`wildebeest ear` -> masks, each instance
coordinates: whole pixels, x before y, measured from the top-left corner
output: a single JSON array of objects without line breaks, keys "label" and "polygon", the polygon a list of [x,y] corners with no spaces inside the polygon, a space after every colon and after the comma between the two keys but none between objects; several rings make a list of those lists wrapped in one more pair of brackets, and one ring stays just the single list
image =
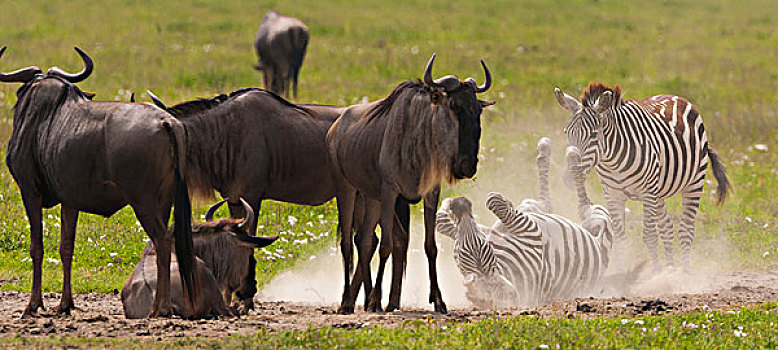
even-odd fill
[{"label": "wildebeest ear", "polygon": [[479,100],[479,104],[480,103],[482,108],[485,108],[493,105],[496,104],[496,101],[487,101]]},{"label": "wildebeest ear", "polygon": [[261,248],[269,245],[276,241],[279,237],[278,236],[268,237],[262,237],[239,234],[234,236],[239,239],[241,242],[249,244],[253,248]]}]

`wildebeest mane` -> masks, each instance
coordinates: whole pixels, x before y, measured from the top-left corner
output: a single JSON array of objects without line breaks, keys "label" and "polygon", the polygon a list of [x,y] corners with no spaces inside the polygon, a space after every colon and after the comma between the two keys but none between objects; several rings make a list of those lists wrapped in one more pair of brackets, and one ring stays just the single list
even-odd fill
[{"label": "wildebeest mane", "polygon": [[406,81],[400,84],[385,98],[376,105],[367,113],[368,117],[368,122],[376,118],[380,118],[388,113],[393,105],[406,89],[416,89],[428,91],[429,88],[418,79],[415,81]]},{"label": "wildebeest mane", "polygon": [[221,94],[211,98],[202,98],[190,101],[183,102],[167,108],[167,111],[176,118],[181,119],[193,116],[205,111],[209,110],[235,97],[254,91],[267,93],[280,103],[286,106],[300,110],[310,115],[312,112],[304,107],[291,103],[278,95],[270,91],[258,88],[243,88],[233,91],[229,95]]}]

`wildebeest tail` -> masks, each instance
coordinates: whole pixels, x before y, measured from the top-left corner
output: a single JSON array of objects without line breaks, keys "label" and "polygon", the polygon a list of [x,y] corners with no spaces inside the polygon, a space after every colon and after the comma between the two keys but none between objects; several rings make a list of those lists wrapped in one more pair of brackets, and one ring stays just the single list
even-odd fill
[{"label": "wildebeest tail", "polygon": [[708,153],[711,163],[711,167],[718,184],[717,187],[717,204],[721,204],[725,201],[729,191],[731,190],[731,185],[727,177],[726,172],[726,167],[724,166],[716,152],[710,147],[708,147]]},{"label": "wildebeest tail", "polygon": [[191,206],[187,184],[183,175],[181,160],[184,158],[180,153],[178,136],[170,123],[166,122],[164,124],[173,145],[175,186],[174,193],[174,225],[175,250],[179,268],[180,277],[182,281],[184,293],[184,297],[188,302],[191,313],[194,317],[195,303],[200,292],[196,283],[196,264],[191,233]]}]

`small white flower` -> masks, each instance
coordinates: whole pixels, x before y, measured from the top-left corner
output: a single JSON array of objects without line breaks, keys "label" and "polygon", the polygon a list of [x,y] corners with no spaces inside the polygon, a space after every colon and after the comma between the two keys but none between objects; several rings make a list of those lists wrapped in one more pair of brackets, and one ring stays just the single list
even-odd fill
[{"label": "small white flower", "polygon": [[309,260],[313,260],[317,258],[317,256],[315,255],[313,255],[309,257]]},{"label": "small white flower", "polygon": [[765,251],[762,255],[763,258],[765,258],[770,255],[769,251]]},{"label": "small white flower", "polygon": [[314,226],[312,222],[308,221],[306,224],[307,226],[312,227]]},{"label": "small white flower", "polygon": [[113,257],[115,257],[119,254],[114,252],[113,252],[108,254],[110,255],[108,256]]},{"label": "small white flower", "polygon": [[52,263],[56,265],[60,264],[58,263],[60,262],[56,259],[50,258],[46,258],[46,261],[50,263]]},{"label": "small white flower", "polygon": [[541,344],[537,347],[540,349],[548,349],[549,347],[549,346],[545,344]]},{"label": "small white flower", "polygon": [[768,151],[768,146],[764,144],[756,144],[755,143],[754,148],[760,151]]},{"label": "small white flower", "polygon": [[325,215],[322,214],[318,215],[319,220],[320,219],[323,219],[325,217],[323,216]]},{"label": "small white flower", "polygon": [[298,219],[293,216],[289,215],[291,216],[288,216],[288,223],[293,226],[295,225],[298,220]]},{"label": "small white flower", "polygon": [[627,319],[622,319],[621,322],[621,324],[628,324],[630,321]]},{"label": "small white flower", "polygon": [[113,263],[108,263],[107,266],[109,267],[113,266]]},{"label": "small white flower", "polygon": [[646,323],[642,320],[635,320],[634,323],[640,325],[642,325]]},{"label": "small white flower", "polygon": [[746,217],[745,220],[750,223],[752,222],[752,219],[750,217]]}]

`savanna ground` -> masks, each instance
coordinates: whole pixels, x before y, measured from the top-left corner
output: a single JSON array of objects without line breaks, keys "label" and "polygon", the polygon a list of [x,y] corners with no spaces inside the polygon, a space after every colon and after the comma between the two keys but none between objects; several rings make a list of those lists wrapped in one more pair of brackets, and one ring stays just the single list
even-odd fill
[{"label": "savanna ground", "polygon": [[[714,206],[709,185],[698,218],[692,271],[722,280],[706,292],[562,302],[530,310],[475,311],[465,306],[454,309],[453,317],[427,316],[430,306],[408,308],[399,314],[332,316],[332,306],[265,303],[254,314],[239,320],[194,321],[124,321],[114,292],[133,269],[146,238],[128,207],[109,219],[83,214],[79,220],[73,284],[81,311],[68,318],[42,318],[24,323],[17,319],[25,302],[30,286],[29,231],[18,190],[4,165],[0,170],[0,269],[1,346],[91,346],[324,347],[339,346],[444,347],[560,346],[624,347],[719,346],[776,347],[778,343],[775,271],[778,266],[778,201],[771,195],[778,190],[778,93],[778,4],[770,0],[714,1],[417,1],[412,3],[375,1],[214,2],[198,1],[140,1],[62,2],[32,0],[3,4],[0,14],[0,44],[10,47],[0,62],[2,72],[33,64],[45,68],[55,65],[74,71],[82,66],[71,46],[78,45],[95,58],[95,73],[79,87],[97,93],[96,100],[127,100],[133,90],[142,101],[148,88],[169,103],[260,85],[251,42],[260,19],[269,8],[302,19],[310,28],[312,38],[301,74],[299,103],[350,104],[384,97],[401,81],[420,77],[430,53],[437,52],[436,75],[451,74],[484,80],[477,60],[484,58],[494,74],[496,84],[482,98],[498,101],[483,114],[482,161],[476,178],[445,189],[444,196],[468,195],[485,223],[492,220],[483,207],[486,192],[496,189],[517,200],[536,194],[534,147],[537,138],[548,135],[555,144],[553,173],[561,171],[566,114],[552,96],[556,85],[575,97],[590,80],[621,85],[627,97],[640,98],[661,92],[687,96],[702,113],[711,143],[723,157],[735,190],[724,206]],[[333,203],[313,208],[267,202],[259,216],[264,234],[281,234],[282,240],[257,254],[259,283],[264,286],[277,274],[333,245],[336,213]],[[44,212],[44,292],[57,292],[62,287],[59,260],[59,213],[57,208]],[[0,84],[0,137],[5,143],[10,133],[16,85]],[[632,203],[628,226],[637,262],[646,255],[640,236],[640,206]],[[556,182],[551,192],[559,211],[573,217],[572,195]],[[241,334],[220,339],[185,338],[153,343],[147,341],[184,335],[226,335],[236,332]],[[195,219],[201,218],[210,200],[196,201]],[[589,179],[595,201],[602,199],[597,180]],[[454,264],[452,258],[441,255],[437,265]],[[45,298],[46,305],[53,308],[58,299]],[[72,322],[84,331],[66,331]],[[339,277],[340,265],[328,266]],[[423,239],[417,229],[411,241]],[[427,270],[425,263],[408,269]],[[679,205],[676,199],[670,205],[677,212]],[[277,326],[291,320],[294,326]]]}]

